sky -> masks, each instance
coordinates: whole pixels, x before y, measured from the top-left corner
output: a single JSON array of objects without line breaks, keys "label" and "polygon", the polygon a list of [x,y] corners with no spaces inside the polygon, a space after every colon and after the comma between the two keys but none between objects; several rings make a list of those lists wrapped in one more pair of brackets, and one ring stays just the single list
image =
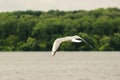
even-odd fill
[{"label": "sky", "polygon": [[12,11],[25,10],[35,10],[39,11],[37,10],[41,11],[56,10],[70,11],[73,10],[71,11],[76,10],[93,10],[98,8],[102,8],[115,7],[120,8],[120,0],[0,0],[0,12]]}]

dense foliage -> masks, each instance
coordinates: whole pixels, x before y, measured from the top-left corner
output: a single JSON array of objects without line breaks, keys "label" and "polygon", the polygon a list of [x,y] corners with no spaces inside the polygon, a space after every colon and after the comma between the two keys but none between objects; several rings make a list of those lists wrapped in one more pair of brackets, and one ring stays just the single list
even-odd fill
[{"label": "dense foliage", "polygon": [[24,11],[5,12],[1,12],[0,15],[0,50],[3,51],[50,51],[52,47],[52,45],[55,39],[59,37],[69,36],[78,35],[84,38],[87,42],[93,46],[93,48],[92,49],[85,44],[86,43],[81,43],[79,44],[67,42],[62,44],[60,48],[60,50],[65,50],[65,51],[69,50],[74,51],[72,50],[82,51],[80,50],[91,51],[89,50],[96,51],[120,51],[120,9],[116,8],[106,8],[108,9],[99,8],[99,9],[88,11],[83,10],[75,11],[67,11],[51,10],[47,12],[39,11],[30,11],[32,10]]}]

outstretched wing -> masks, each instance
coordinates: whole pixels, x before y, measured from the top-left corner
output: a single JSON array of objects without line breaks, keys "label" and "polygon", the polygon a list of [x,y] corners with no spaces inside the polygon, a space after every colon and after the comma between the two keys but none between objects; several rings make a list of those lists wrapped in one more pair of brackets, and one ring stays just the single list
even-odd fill
[{"label": "outstretched wing", "polygon": [[59,38],[55,40],[53,44],[52,50],[52,54],[50,55],[54,56],[57,50],[62,42]]},{"label": "outstretched wing", "polygon": [[80,37],[82,41],[86,43],[90,48],[93,48],[89,43],[82,38]]}]

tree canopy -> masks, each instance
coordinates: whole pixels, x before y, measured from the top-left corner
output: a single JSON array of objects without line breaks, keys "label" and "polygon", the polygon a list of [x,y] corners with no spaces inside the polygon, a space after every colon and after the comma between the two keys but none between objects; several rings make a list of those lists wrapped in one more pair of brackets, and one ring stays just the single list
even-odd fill
[{"label": "tree canopy", "polygon": [[67,11],[51,10],[46,12],[42,11],[33,11],[29,10],[25,11],[3,12],[0,13],[0,51],[50,51],[52,47],[54,40],[59,37],[69,36],[78,35],[85,39],[87,42],[93,46],[93,48],[88,47],[85,43],[81,43],[79,44],[67,42],[62,44],[60,48],[60,50],[79,51],[120,51],[120,9],[116,8],[109,8],[105,9],[103,8],[99,8],[99,9],[87,11],[83,10],[73,11]]}]

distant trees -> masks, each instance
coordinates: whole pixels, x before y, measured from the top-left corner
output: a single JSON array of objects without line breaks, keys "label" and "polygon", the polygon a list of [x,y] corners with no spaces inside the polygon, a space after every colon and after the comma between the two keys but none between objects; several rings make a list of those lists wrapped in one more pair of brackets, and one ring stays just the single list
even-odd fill
[{"label": "distant trees", "polygon": [[92,50],[91,48],[90,48],[85,44],[84,43],[78,44],[68,42],[66,43],[62,43],[61,47],[58,49],[63,50],[69,50],[73,51],[75,50],[79,51],[81,50],[90,51],[88,50],[97,51],[120,51],[120,47],[119,49],[120,43],[120,9],[116,8],[106,8],[108,9],[99,8],[99,9],[88,11],[81,10],[77,11],[67,11],[51,10],[47,12],[39,11],[33,11],[29,10],[25,11],[20,11],[8,12],[0,13],[0,51],[50,51],[53,43],[56,38],[61,37],[67,36],[78,35],[84,38],[87,42],[93,46]]}]

